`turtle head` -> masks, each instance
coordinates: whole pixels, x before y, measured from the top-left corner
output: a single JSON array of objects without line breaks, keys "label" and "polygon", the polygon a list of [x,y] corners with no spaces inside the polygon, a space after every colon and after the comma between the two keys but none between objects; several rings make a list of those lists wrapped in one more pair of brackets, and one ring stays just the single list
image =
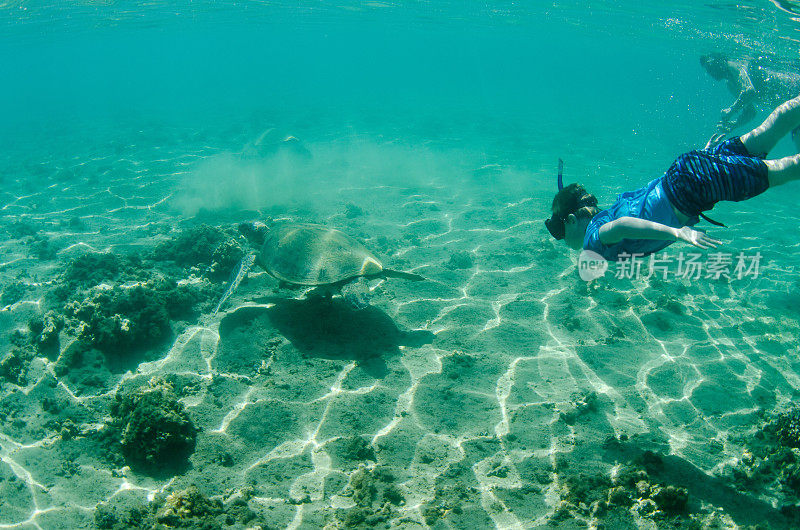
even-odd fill
[{"label": "turtle head", "polygon": [[269,228],[265,223],[258,221],[251,222],[245,222],[238,225],[239,232],[247,238],[250,243],[256,246],[261,246],[264,242]]}]

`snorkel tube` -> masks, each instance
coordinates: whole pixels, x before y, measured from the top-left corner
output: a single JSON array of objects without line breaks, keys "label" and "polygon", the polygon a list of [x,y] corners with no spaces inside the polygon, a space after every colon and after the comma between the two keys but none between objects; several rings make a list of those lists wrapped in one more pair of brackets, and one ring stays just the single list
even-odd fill
[{"label": "snorkel tube", "polygon": [[[545,223],[546,227],[551,235],[557,240],[564,239],[565,231],[564,219],[553,215],[551,218],[546,220]],[[563,181],[563,161],[560,157],[558,160],[558,170],[557,183],[559,192],[564,188]]]},{"label": "snorkel tube", "polygon": [[560,157],[558,160],[558,172],[557,181],[558,189],[560,192],[563,188],[563,167],[564,163],[562,159]]}]

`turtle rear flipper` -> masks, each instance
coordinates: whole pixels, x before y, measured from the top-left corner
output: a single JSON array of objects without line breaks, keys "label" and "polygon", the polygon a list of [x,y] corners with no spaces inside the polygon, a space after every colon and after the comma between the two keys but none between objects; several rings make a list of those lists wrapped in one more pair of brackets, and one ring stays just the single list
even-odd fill
[{"label": "turtle rear flipper", "polygon": [[412,281],[422,281],[426,279],[423,276],[412,273],[390,269],[384,268],[380,275],[386,278],[397,278],[404,279]]}]

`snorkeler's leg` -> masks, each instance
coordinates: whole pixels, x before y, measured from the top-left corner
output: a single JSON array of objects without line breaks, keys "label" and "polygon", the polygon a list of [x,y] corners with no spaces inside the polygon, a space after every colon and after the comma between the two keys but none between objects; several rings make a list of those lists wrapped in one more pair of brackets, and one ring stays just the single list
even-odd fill
[{"label": "snorkeler's leg", "polygon": [[781,138],[800,125],[800,95],[778,106],[767,118],[763,123],[740,138],[749,153],[755,156],[769,152]]},{"label": "snorkeler's leg", "polygon": [[779,159],[763,160],[768,169],[768,175],[769,187],[777,186],[792,181],[800,179],[800,154],[795,155]]}]

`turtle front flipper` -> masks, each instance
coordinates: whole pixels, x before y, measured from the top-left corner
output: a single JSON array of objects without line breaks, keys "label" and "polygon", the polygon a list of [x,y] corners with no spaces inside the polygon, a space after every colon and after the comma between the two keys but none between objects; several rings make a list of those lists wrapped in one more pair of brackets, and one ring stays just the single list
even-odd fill
[{"label": "turtle front flipper", "polygon": [[216,315],[224,302],[233,294],[256,260],[256,253],[251,253],[246,255],[242,258],[232,274],[230,284],[228,288],[221,298],[212,315]]}]

